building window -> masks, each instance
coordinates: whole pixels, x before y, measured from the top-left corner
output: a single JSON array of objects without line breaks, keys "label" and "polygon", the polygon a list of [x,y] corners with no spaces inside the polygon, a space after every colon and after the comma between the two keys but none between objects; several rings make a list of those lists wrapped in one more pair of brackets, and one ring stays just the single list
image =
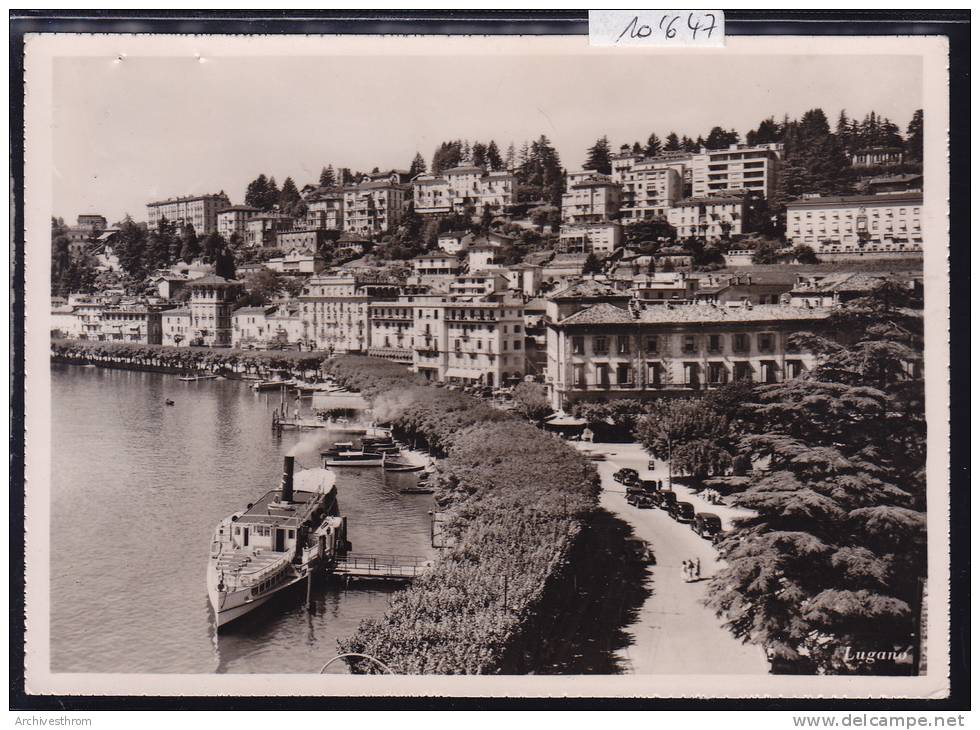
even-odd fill
[{"label": "building window", "polygon": [[630,337],[621,335],[617,337],[617,350],[618,354],[628,354],[630,351]]},{"label": "building window", "polygon": [[617,364],[616,379],[617,385],[623,386],[627,385],[631,385],[631,367],[627,364]]},{"label": "building window", "polygon": [[733,377],[734,381],[753,381],[753,372],[751,363],[742,361],[744,362],[736,362],[734,365],[734,370]]},{"label": "building window", "polygon": [[684,384],[689,387],[695,389],[700,386],[700,365],[696,362],[686,362],[683,364],[684,370]]},{"label": "building window", "polygon": [[777,363],[771,360],[761,361],[762,378],[762,382],[770,384],[777,382],[778,376]]},{"label": "building window", "polygon": [[593,338],[593,350],[595,354],[608,354],[608,338],[604,336],[597,336]]},{"label": "building window", "polygon": [[743,353],[748,352],[750,346],[748,334],[734,334],[732,340],[732,348],[734,352]]},{"label": "building window", "polygon": [[572,354],[577,355],[583,355],[585,350],[584,343],[584,336],[572,336]]},{"label": "building window", "polygon": [[722,350],[722,337],[718,334],[708,335],[708,351],[714,353],[720,353]]},{"label": "building window", "polygon": [[649,386],[656,387],[660,387],[662,384],[662,364],[658,362],[648,362],[646,366],[646,381]]},{"label": "building window", "polygon": [[575,364],[573,367],[573,386],[579,388],[586,388],[585,367],[583,364]]},{"label": "building window", "polygon": [[708,379],[710,384],[715,385],[721,385],[728,382],[728,369],[724,363],[716,362],[708,363]]},{"label": "building window", "polygon": [[758,336],[758,343],[759,351],[770,353],[774,351],[774,342],[775,338],[772,333],[760,333]]},{"label": "building window", "polygon": [[683,335],[683,341],[682,348],[683,352],[688,354],[693,353],[697,351],[697,343],[695,335]]},{"label": "building window", "polygon": [[654,354],[658,352],[659,342],[658,336],[654,335],[650,335],[646,337],[645,348],[647,353]]},{"label": "building window", "polygon": [[610,384],[609,371],[609,366],[606,364],[598,364],[596,367],[596,381],[599,386],[608,388]]},{"label": "building window", "polygon": [[791,379],[797,377],[802,374],[804,370],[802,361],[793,359],[795,360],[787,360],[785,364],[787,377]]}]

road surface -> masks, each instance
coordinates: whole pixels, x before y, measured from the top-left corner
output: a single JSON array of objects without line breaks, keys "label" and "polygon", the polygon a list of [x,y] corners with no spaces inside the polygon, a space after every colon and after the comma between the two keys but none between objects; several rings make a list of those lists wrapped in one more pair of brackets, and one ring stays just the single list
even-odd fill
[{"label": "road surface", "polygon": [[[685,524],[677,523],[661,509],[638,509],[626,503],[624,487],[613,480],[613,473],[623,467],[635,468],[642,474],[647,471],[647,455],[638,444],[575,444],[582,449],[607,453],[607,461],[596,462],[602,481],[601,506],[632,526],[636,537],[647,542],[655,557],[655,564],[648,567],[653,591],[625,631],[633,642],[621,652],[621,663],[628,672],[638,674],[767,674],[770,667],[762,649],[756,645],[744,644],[732,635],[703,603],[708,577],[718,570],[717,553],[709,541],[700,537]],[[712,505],[690,494],[685,487],[675,485],[679,500],[693,502],[697,511],[708,511],[720,515],[726,528],[739,511],[735,508]],[[701,560],[701,581],[685,582],[682,572],[682,560]],[[652,476],[667,484],[667,471],[659,462]]]}]

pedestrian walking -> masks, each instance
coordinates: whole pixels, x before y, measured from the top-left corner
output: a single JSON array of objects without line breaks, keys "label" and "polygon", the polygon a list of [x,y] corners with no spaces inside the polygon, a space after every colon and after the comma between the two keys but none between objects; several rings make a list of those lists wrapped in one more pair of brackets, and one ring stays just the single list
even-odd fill
[{"label": "pedestrian walking", "polygon": [[689,582],[690,574],[689,569],[689,565],[687,560],[683,560],[681,568],[682,578],[685,582]]},{"label": "pedestrian walking", "polygon": [[694,571],[694,576],[696,580],[700,580],[701,576],[701,562],[699,557],[698,557],[695,564]]}]

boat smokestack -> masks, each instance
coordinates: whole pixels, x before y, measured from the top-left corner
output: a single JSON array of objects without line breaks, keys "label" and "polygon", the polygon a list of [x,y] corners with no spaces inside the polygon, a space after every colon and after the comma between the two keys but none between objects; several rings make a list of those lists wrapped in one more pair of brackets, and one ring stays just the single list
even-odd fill
[{"label": "boat smokestack", "polygon": [[293,502],[293,483],[294,461],[295,457],[291,455],[285,455],[284,460],[282,481],[281,492],[282,490],[281,498],[282,502]]}]

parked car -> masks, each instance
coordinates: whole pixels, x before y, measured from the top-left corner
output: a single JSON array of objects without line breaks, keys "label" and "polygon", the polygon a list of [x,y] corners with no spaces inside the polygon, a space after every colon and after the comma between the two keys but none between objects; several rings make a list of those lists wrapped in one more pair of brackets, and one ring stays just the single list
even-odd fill
[{"label": "parked car", "polygon": [[701,512],[696,514],[690,525],[692,530],[696,532],[701,537],[711,539],[722,532],[722,525],[720,517],[712,513]]},{"label": "parked car", "polygon": [[587,458],[592,461],[603,461],[607,458],[605,453],[599,452],[584,452]]},{"label": "parked car", "polygon": [[658,491],[658,485],[657,480],[649,479],[641,479],[639,484],[642,489],[649,494],[651,494]]},{"label": "parked car", "polygon": [[653,552],[647,543],[641,539],[634,537],[626,539],[626,549],[635,560],[644,564],[655,564],[656,560]]},{"label": "parked car", "polygon": [[637,482],[639,478],[639,474],[635,469],[627,468],[620,468],[613,476],[614,480],[620,483],[628,486]]},{"label": "parked car", "polygon": [[650,471],[654,471],[656,468],[656,460],[651,458],[648,462],[648,466],[647,467]]},{"label": "parked car", "polygon": [[695,515],[694,505],[689,502],[675,502],[670,506],[669,514],[675,521],[684,523],[689,522],[694,519]]},{"label": "parked car", "polygon": [[652,494],[656,506],[667,511],[669,511],[672,505],[677,502],[677,496],[675,492],[662,490]]}]

